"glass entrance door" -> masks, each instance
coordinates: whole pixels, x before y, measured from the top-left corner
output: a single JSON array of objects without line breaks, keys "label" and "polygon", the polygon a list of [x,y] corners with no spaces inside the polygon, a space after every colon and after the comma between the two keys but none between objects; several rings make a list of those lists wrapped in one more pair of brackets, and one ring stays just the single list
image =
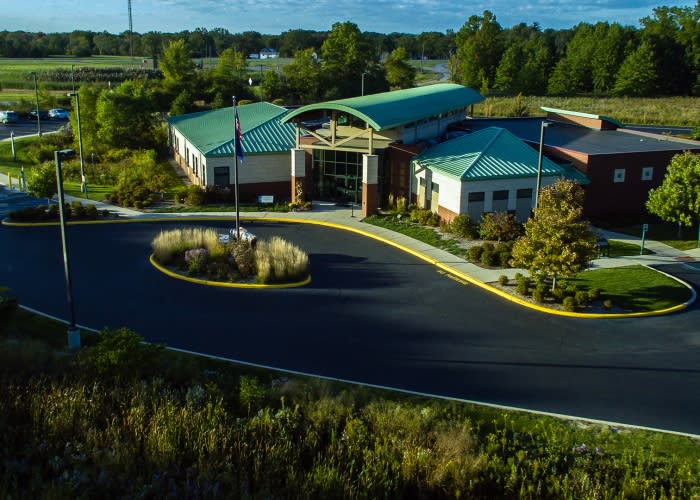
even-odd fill
[{"label": "glass entrance door", "polygon": [[346,203],[354,202],[361,197],[362,169],[362,153],[332,150],[314,150],[313,157],[314,182],[315,190],[314,196],[322,200]]}]

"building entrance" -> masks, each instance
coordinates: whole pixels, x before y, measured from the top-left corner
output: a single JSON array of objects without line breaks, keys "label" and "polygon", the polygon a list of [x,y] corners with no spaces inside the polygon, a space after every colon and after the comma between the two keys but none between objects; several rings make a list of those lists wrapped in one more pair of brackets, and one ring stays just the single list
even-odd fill
[{"label": "building entrance", "polygon": [[333,150],[313,150],[314,198],[323,200],[347,203],[361,201],[362,191],[362,154],[357,152]]}]

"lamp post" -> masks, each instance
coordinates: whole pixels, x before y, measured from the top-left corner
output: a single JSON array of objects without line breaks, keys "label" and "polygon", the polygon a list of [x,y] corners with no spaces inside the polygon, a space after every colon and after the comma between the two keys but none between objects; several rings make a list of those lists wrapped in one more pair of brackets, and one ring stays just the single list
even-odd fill
[{"label": "lamp post", "polygon": [[77,123],[78,128],[79,150],[80,165],[81,179],[81,192],[83,192],[85,198],[88,198],[88,191],[84,168],[83,149],[80,115],[80,104],[79,93],[75,92],[72,92],[67,94],[68,97],[75,97],[76,101]]},{"label": "lamp post", "polygon": [[543,156],[543,150],[544,136],[545,128],[549,126],[549,122],[543,120],[541,123],[541,128],[538,159],[537,179],[534,204],[534,208],[538,208],[540,190],[541,188],[542,166]]},{"label": "lamp post", "polygon": [[61,160],[73,157],[75,153],[72,149],[54,150],[54,155],[56,167],[56,173],[58,197],[60,222],[61,239],[66,285],[67,300],[70,317],[69,327],[67,333],[68,346],[71,350],[80,348],[80,331],[76,326],[74,305],[72,295],[72,290],[70,270],[68,253],[64,209],[64,197],[62,179]]},{"label": "lamp post", "polygon": [[36,110],[37,120],[38,132],[38,136],[41,137],[42,136],[41,127],[41,123],[39,107],[39,97],[37,83],[36,73],[32,73],[33,77],[35,94]]},{"label": "lamp post", "polygon": [[364,96],[364,87],[365,75],[369,73],[365,72],[363,72],[361,76],[361,95]]}]

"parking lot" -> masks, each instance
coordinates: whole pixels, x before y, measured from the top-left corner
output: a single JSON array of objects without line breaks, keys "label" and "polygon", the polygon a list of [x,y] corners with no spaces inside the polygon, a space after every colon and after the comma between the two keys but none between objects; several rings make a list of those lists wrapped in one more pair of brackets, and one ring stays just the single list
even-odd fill
[{"label": "parking lot", "polygon": [[[0,123],[0,140],[5,140],[9,139],[12,131],[14,131],[14,136],[19,137],[32,135],[36,135],[38,132],[38,125],[37,121],[23,118],[21,118],[17,123],[4,125]],[[41,129],[42,133],[54,132],[58,130],[62,127],[69,127],[70,125],[68,121],[64,120],[41,120]]]}]

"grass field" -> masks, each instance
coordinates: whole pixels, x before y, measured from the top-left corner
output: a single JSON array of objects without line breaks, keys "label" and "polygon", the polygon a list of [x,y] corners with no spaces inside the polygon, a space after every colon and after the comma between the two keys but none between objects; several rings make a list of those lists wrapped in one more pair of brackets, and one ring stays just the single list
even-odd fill
[{"label": "grass field", "polygon": [[614,305],[633,312],[658,310],[672,307],[684,302],[690,298],[690,290],[676,281],[660,273],[642,266],[637,265],[610,269],[599,269],[581,272],[574,279],[570,279],[566,282],[581,285],[586,289],[600,288],[602,298],[611,300]]}]

